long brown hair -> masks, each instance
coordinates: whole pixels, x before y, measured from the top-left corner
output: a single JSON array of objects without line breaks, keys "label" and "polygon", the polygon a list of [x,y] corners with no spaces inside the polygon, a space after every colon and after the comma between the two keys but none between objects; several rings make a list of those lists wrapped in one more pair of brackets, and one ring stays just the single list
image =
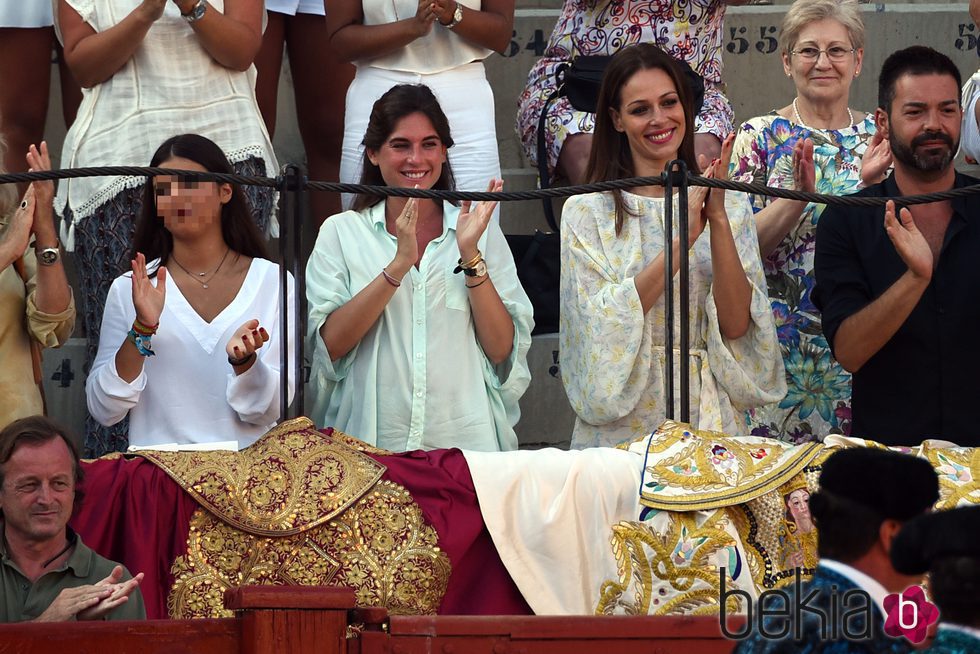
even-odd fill
[{"label": "long brown hair", "polygon": [[[626,134],[616,131],[610,109],[620,110],[622,100],[621,93],[623,87],[639,70],[662,69],[673,81],[685,114],[685,132],[678,151],[678,158],[684,161],[692,174],[699,174],[694,147],[694,113],[692,109],[692,94],[681,69],[674,59],[652,44],[640,43],[622,49],[613,56],[605,71],[598,98],[594,133],[586,174],[588,182],[596,182],[635,177],[632,154]],[[626,205],[621,191],[612,191],[616,210],[616,234],[620,235],[626,215],[634,215]]]},{"label": "long brown hair", "polygon": [[[237,184],[231,184],[232,192],[230,200],[221,207],[221,226],[223,240],[233,252],[254,258],[268,259],[265,243],[253,219],[242,189]],[[155,151],[149,167],[156,167],[170,159],[179,157],[195,162],[210,172],[231,174],[235,172],[221,148],[211,140],[196,134],[184,134],[169,138]],[[135,231],[133,255],[141,251],[149,262],[159,257],[165,263],[173,249],[173,237],[158,217],[153,181],[149,178],[144,186],[142,207]]]},{"label": "long brown hair", "polygon": [[[379,167],[372,163],[367,155],[367,150],[378,151],[396,128],[400,120],[415,113],[421,113],[429,119],[443,146],[449,149],[454,143],[451,134],[448,120],[446,116],[430,88],[424,85],[403,84],[394,86],[386,92],[374,103],[365,135],[361,143],[365,149],[360,183],[365,185],[386,186]],[[455,181],[448,159],[443,163],[441,175],[432,188],[439,190],[455,190]],[[375,205],[384,200],[384,196],[373,194],[358,194],[353,203],[353,210],[359,211]]]}]

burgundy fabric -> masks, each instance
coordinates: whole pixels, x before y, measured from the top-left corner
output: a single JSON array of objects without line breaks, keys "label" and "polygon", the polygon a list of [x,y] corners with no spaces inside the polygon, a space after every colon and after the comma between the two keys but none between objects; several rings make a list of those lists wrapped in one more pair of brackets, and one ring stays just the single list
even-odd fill
[{"label": "burgundy fabric", "polygon": [[[145,573],[141,588],[149,619],[167,618],[167,597],[174,581],[170,568],[175,558],[186,553],[190,517],[199,504],[156,465],[140,457],[83,462],[85,499],[77,504],[71,525],[87,545],[106,558],[122,563],[132,574]],[[458,449],[425,452],[418,451],[388,456],[370,455],[388,468],[383,478],[406,487],[439,537],[439,547],[447,553],[453,567],[448,587],[440,608],[440,614],[487,615],[528,615],[532,613],[501,561],[482,518],[473,483],[465,458]]]},{"label": "burgundy fabric", "polygon": [[167,597],[174,580],[170,570],[173,560],[186,552],[190,518],[198,503],[157,466],[140,457],[96,460],[82,463],[85,477],[82,487],[85,495],[81,503],[77,503],[71,525],[87,545],[104,557],[123,564],[132,574],[144,573],[141,590],[149,619],[167,619]]},{"label": "burgundy fabric", "polygon": [[501,561],[483,520],[470,472],[462,452],[457,449],[415,451],[388,456],[370,455],[388,468],[383,478],[406,487],[439,536],[439,546],[450,558],[452,569],[448,587],[440,608],[439,614],[496,615],[529,615],[533,613]]}]

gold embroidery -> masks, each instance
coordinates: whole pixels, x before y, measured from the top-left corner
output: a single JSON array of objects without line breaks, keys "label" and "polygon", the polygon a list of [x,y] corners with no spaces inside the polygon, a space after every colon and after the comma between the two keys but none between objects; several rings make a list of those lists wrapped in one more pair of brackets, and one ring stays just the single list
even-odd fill
[{"label": "gold embroidery", "polygon": [[940,485],[940,497],[935,508],[940,509],[953,508],[960,505],[980,504],[980,452],[980,448],[930,448],[924,445],[922,455],[930,461],[936,470]]},{"label": "gold embroidery", "polygon": [[329,520],[357,500],[381,478],[386,468],[367,456],[317,431],[309,418],[299,418],[279,424],[250,447],[240,452],[215,451],[185,452],[143,451],[139,454],[158,465],[203,506],[234,526],[257,535],[276,536],[293,535]]},{"label": "gold embroidery", "polygon": [[798,446],[760,437],[730,437],[718,432],[694,430],[688,424],[666,421],[650,439],[641,490],[641,503],[650,508],[679,511],[710,510],[748,501],[774,490],[799,473],[819,455],[823,446],[817,442]]},{"label": "gold embroidery", "polygon": [[175,582],[168,598],[168,611],[171,618],[229,617],[231,613],[223,608],[223,591],[232,586],[254,584],[348,585],[355,589],[359,606],[385,606],[391,614],[423,614],[436,612],[448,585],[451,567],[448,557],[437,545],[439,535],[426,522],[421,510],[404,488],[392,482],[382,481],[352,506],[330,521],[296,535],[271,538],[249,534],[226,524],[203,509],[198,509],[192,516],[186,556],[177,557],[171,569]]},{"label": "gold embroidery", "polygon": [[[621,522],[613,526],[611,543],[617,562],[619,580],[606,580],[602,585],[595,613],[601,615],[624,613],[628,615],[717,614],[720,589],[718,560],[727,554],[726,561],[735,556],[736,540],[726,529],[730,521],[721,509],[706,518],[703,514],[662,512],[651,522]],[[737,596],[731,596],[729,609],[735,612],[739,609]]]},{"label": "gold embroidery", "polygon": [[335,440],[340,442],[358,451],[372,454],[385,456],[394,454],[394,452],[373,446],[341,431],[330,427],[329,436]]}]

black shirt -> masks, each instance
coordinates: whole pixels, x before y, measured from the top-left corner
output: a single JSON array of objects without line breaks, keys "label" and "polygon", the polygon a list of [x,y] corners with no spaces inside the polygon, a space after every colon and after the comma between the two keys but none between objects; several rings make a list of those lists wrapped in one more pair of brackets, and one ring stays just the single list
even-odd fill
[{"label": "black shirt", "polygon": [[[930,284],[903,325],[853,376],[852,435],[891,445],[915,445],[930,437],[944,438],[964,446],[980,446],[980,422],[976,417],[980,399],[980,194],[952,200],[953,212]],[[824,335],[833,349],[835,335],[843,321],[883,294],[907,269],[883,228],[884,207],[826,207],[817,226],[814,264],[816,284],[811,297],[822,313]],[[860,191],[857,195],[870,197],[901,196],[893,175],[883,182]],[[954,188],[977,184],[980,180],[957,173]]]}]

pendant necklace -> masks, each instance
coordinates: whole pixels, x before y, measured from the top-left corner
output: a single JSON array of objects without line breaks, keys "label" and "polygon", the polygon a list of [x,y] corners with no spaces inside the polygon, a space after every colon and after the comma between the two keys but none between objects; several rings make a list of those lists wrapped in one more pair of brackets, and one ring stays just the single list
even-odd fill
[{"label": "pendant necklace", "polygon": [[215,270],[210,275],[207,279],[201,279],[208,275],[208,271],[196,273],[192,273],[181,264],[176,258],[172,252],[169,256],[177,266],[192,279],[201,285],[205,289],[209,289],[209,282],[213,280],[220,270],[228,255],[230,248],[228,248]]}]

